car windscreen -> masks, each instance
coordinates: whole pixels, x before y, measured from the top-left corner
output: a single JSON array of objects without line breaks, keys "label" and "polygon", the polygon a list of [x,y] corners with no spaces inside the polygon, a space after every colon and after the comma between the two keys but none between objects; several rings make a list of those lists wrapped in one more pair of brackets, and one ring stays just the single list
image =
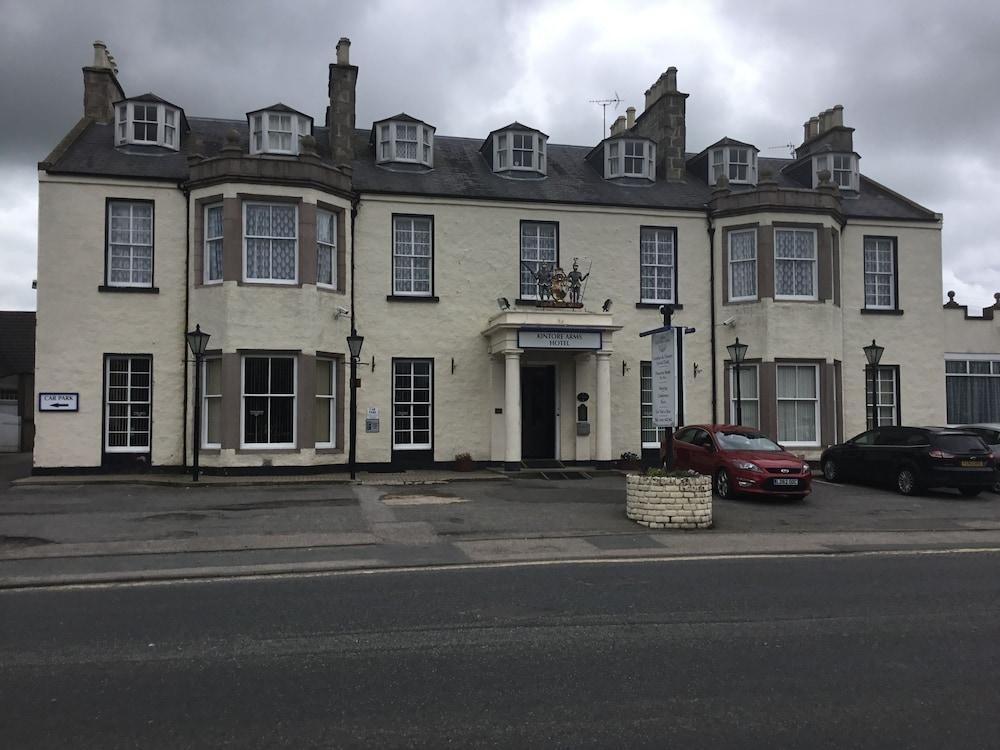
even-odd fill
[{"label": "car windscreen", "polygon": [[715,435],[721,449],[726,450],[759,451],[770,451],[777,452],[783,450],[780,446],[763,434],[738,431],[716,431]]},{"label": "car windscreen", "polygon": [[954,434],[948,435],[936,435],[932,436],[931,441],[932,445],[936,448],[953,453],[984,453],[988,451],[980,438],[972,435]]}]

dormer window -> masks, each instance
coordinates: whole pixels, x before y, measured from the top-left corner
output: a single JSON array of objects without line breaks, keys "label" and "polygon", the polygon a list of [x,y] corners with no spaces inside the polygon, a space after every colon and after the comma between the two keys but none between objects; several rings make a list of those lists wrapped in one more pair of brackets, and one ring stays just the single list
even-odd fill
[{"label": "dormer window", "polygon": [[855,191],[859,190],[859,179],[858,160],[855,154],[831,153],[819,154],[813,158],[813,187],[819,186],[819,172],[826,170],[831,173],[831,181],[842,190],[850,190]]},{"label": "dormer window", "polygon": [[711,181],[714,186],[719,177],[725,175],[731,183],[756,185],[757,181],[757,150],[751,146],[745,145],[727,145],[711,149]]},{"label": "dormer window", "polygon": [[410,164],[417,164],[429,167],[433,167],[433,140],[435,128],[407,115],[401,114],[395,118],[375,123],[377,139],[377,163],[400,162]]},{"label": "dormer window", "polygon": [[[494,172],[534,172],[544,175],[546,171],[546,160],[547,136],[538,131],[513,122],[512,126],[493,132],[487,142],[492,142],[492,163]],[[482,151],[489,156],[485,143]]]},{"label": "dormer window", "polygon": [[157,146],[178,150],[180,145],[180,138],[178,132],[182,116],[180,109],[152,95],[147,95],[136,100],[122,101],[115,105],[115,125],[116,145],[127,145],[131,144]]},{"label": "dormer window", "polygon": [[312,118],[281,104],[267,109],[249,113],[248,117],[250,128],[250,154],[275,154],[298,155],[300,138],[312,134]]},{"label": "dormer window", "polygon": [[625,139],[618,138],[605,140],[605,178],[609,179],[622,177],[641,178],[655,181],[655,144],[651,141],[636,139]]}]

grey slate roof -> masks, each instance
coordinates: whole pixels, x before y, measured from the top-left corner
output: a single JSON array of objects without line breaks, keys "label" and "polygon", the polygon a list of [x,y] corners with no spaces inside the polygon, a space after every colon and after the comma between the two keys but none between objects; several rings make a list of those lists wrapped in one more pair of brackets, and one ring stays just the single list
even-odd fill
[{"label": "grey slate roof", "polygon": [[[357,129],[354,140],[353,182],[356,190],[366,192],[515,201],[703,210],[711,191],[705,180],[689,172],[682,181],[627,185],[606,181],[586,159],[593,146],[547,144],[547,177],[518,178],[495,175],[480,150],[481,139],[436,135],[434,141],[434,169],[417,171],[376,166],[370,143],[371,129]],[[113,126],[91,123],[50,168],[50,172],[139,178],[183,182],[188,176],[187,155],[213,156],[220,151],[230,130],[237,130],[243,151],[248,151],[249,136],[247,120],[228,120],[188,117],[190,131],[183,139],[179,153],[155,147],[134,146],[115,148]],[[843,199],[844,212],[849,217],[933,220],[936,215],[863,176],[860,196]],[[804,187],[780,171],[793,162],[788,159],[759,158],[759,170],[770,169],[781,187]],[[321,126],[313,129],[320,157],[329,160],[327,129]],[[519,123],[511,123],[509,129],[524,127]]]},{"label": "grey slate roof", "polygon": [[8,375],[30,373],[34,372],[36,312],[0,311],[0,377]]}]

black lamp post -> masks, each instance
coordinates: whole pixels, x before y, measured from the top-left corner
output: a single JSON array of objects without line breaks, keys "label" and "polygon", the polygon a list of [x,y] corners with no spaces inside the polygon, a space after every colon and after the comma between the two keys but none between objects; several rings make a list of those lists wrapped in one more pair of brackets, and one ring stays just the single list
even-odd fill
[{"label": "black lamp post", "polygon": [[350,435],[349,462],[350,478],[355,480],[356,472],[357,410],[357,367],[363,343],[364,337],[357,334],[356,330],[352,328],[351,334],[346,338],[350,354]]},{"label": "black lamp post", "polygon": [[877,380],[878,366],[884,351],[884,347],[877,345],[873,338],[872,344],[862,347],[867,361],[867,367],[871,372],[873,402],[872,419],[871,423],[874,428],[879,427],[878,400],[878,384]]},{"label": "black lamp post", "polygon": [[748,345],[740,343],[738,336],[733,344],[726,346],[733,364],[735,381],[736,411],[736,421],[737,425],[742,425],[742,411],[740,375],[741,365],[745,358],[748,349]]},{"label": "black lamp post", "polygon": [[192,478],[195,482],[199,481],[199,454],[201,438],[201,387],[202,365],[210,334],[202,332],[199,323],[194,330],[185,334],[188,347],[194,356],[195,366],[194,424]]}]

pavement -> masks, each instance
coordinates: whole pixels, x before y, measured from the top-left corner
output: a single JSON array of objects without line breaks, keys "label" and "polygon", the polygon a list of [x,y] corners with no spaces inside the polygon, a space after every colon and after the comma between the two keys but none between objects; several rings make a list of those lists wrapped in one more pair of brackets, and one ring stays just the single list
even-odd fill
[{"label": "pavement", "polygon": [[715,500],[713,531],[650,530],[636,525],[624,516],[624,480],[620,475],[596,474],[593,478],[555,481],[435,472],[375,475],[379,484],[311,481],[261,485],[249,480],[227,484],[147,484],[68,481],[41,484],[16,481],[26,468],[23,458],[0,460],[0,588],[68,584],[385,568],[563,560],[854,552],[866,550],[1000,548],[1000,498],[988,492],[972,500],[948,491],[907,498],[883,489],[814,482],[814,493],[802,502],[767,499]]}]

